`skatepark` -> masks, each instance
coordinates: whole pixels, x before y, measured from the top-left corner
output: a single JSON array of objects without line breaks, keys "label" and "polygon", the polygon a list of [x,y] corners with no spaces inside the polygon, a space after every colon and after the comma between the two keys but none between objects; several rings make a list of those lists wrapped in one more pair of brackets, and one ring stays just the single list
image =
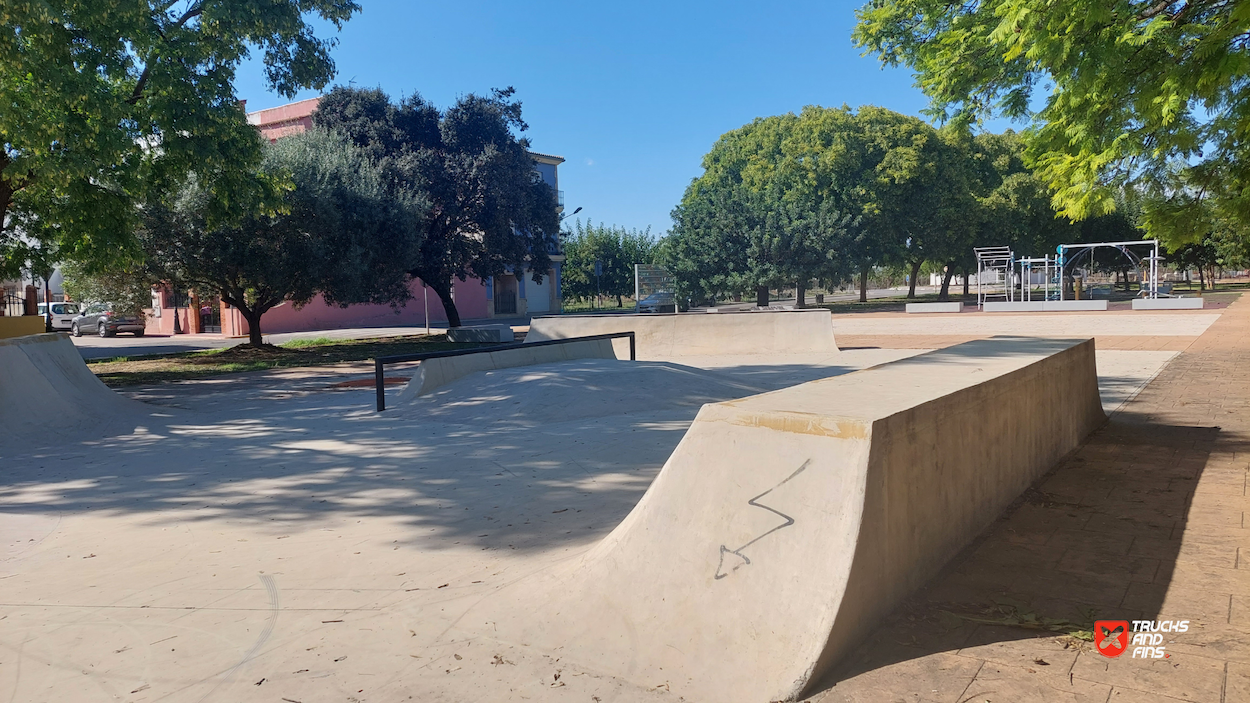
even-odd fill
[{"label": "skatepark", "polygon": [[[388,410],[375,413],[368,392],[335,390],[335,382],[368,375],[293,369],[113,392],[94,379],[65,337],[51,334],[0,341],[0,447],[5,475],[0,487],[0,694],[18,700],[314,701],[474,700],[685,701],[887,700],[854,694],[856,681],[962,649],[924,646],[914,655],[854,664],[912,594],[931,591],[1019,505],[1018,498],[1119,423],[1164,422],[1141,400],[1214,331],[1248,316],[1239,303],[1226,310],[1040,315],[829,316],[828,311],[536,319],[526,342],[634,330],[637,362],[618,341],[539,347],[514,360],[390,368],[414,381],[387,391]],[[962,700],[936,688],[931,700]],[[1051,700],[1023,695],[992,700]],[[878,679],[867,691],[892,690]]]}]

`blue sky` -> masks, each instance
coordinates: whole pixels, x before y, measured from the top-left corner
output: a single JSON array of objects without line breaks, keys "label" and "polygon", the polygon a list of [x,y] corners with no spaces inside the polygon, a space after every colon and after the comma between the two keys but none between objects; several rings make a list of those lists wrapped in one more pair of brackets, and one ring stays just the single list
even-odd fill
[{"label": "blue sky", "polygon": [[[809,104],[828,106],[874,104],[917,116],[926,103],[907,70],[883,70],[850,43],[856,2],[659,2],[605,3],[465,1],[448,3],[360,0],[364,10],[345,25],[334,54],[338,69],[336,82],[383,88],[395,98],[416,92],[443,108],[461,95],[511,85],[518,89],[534,150],[566,157],[559,174],[569,211],[582,206],[581,218],[661,233],[671,227],[670,213],[692,178],[699,176],[701,159],[720,135],[757,117],[796,111]],[[250,111],[289,102],[265,88],[258,61],[241,68],[237,86]]]}]

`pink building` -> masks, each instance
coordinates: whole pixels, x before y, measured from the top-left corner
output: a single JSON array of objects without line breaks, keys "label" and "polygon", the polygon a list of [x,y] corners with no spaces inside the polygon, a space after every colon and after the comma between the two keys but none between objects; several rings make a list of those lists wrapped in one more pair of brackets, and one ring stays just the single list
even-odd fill
[{"label": "pink building", "polygon": [[[261,322],[266,333],[278,333],[362,327],[423,326],[426,321],[428,293],[428,320],[433,323],[446,323],[447,316],[437,295],[425,289],[420,281],[414,280],[409,287],[415,298],[397,310],[387,305],[361,304],[344,308],[326,305],[319,297],[297,310],[289,301],[265,313]],[[541,284],[535,284],[529,270],[497,276],[485,281],[473,278],[453,281],[453,295],[462,321],[468,323],[500,317],[521,317],[561,311],[560,278],[564,255],[559,251],[551,253],[553,267],[547,271]],[[147,332],[155,334],[173,334],[175,316],[182,333],[215,333],[230,336],[247,336],[248,325],[237,310],[213,297],[182,296],[177,301],[169,289],[153,290],[153,308],[148,311]],[[312,115],[320,101],[320,97],[247,113],[247,120],[271,141],[304,131],[312,126]],[[563,157],[532,153],[538,173],[559,195],[559,203],[563,207],[563,192],[559,191],[557,166],[564,161]]]}]

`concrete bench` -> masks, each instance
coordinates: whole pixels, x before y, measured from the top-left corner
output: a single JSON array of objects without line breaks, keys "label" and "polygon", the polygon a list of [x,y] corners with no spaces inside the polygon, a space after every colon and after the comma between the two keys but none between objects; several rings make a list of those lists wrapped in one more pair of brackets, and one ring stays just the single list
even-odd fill
[{"label": "concrete bench", "polygon": [[952,302],[906,303],[906,312],[912,314],[935,313],[958,313],[962,312],[963,306],[962,302],[956,301]]},{"label": "concrete bench", "polygon": [[446,331],[449,341],[459,343],[499,343],[516,341],[511,326],[501,324],[451,328]]},{"label": "concrete bench", "polygon": [[1069,300],[1053,301],[1023,301],[1001,302],[986,302],[983,306],[984,311],[989,312],[1053,312],[1076,311],[1104,311],[1108,309],[1108,300]]},{"label": "concrete bench", "polygon": [[1149,299],[1139,298],[1132,301],[1132,310],[1167,310],[1190,309],[1204,309],[1204,299],[1200,297],[1178,297],[1176,298],[1163,298]]}]

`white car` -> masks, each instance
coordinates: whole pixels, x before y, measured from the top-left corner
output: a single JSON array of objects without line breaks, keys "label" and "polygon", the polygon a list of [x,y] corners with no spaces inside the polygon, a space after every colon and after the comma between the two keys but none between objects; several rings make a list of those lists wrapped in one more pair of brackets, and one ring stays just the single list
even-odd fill
[{"label": "white car", "polygon": [[[80,312],[80,307],[79,303],[73,302],[53,302],[51,305],[51,327],[55,330],[70,330],[74,319]],[[44,317],[46,313],[47,304],[41,302],[38,306],[38,312],[39,316]]]}]

